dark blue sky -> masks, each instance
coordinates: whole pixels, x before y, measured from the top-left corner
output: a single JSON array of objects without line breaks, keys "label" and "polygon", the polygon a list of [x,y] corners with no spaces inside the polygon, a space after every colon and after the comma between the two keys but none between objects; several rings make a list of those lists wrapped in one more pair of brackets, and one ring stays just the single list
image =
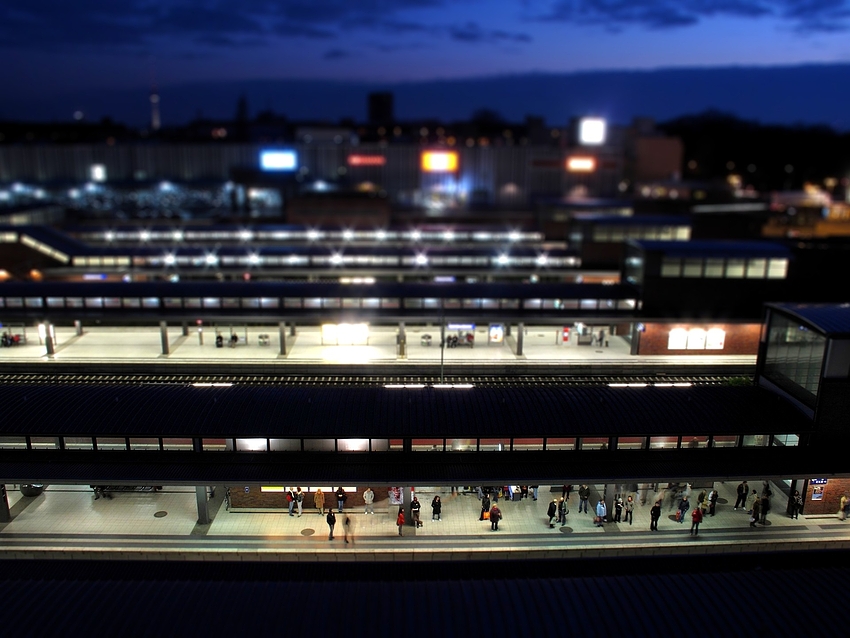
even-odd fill
[{"label": "dark blue sky", "polygon": [[[35,103],[50,111],[49,117],[66,118],[80,107],[100,118],[112,102],[102,96],[146,91],[154,80],[162,88],[164,121],[169,121],[168,87],[223,81],[229,88],[253,80],[314,79],[375,85],[535,73],[698,67],[760,66],[850,62],[850,0],[253,0],[242,2],[219,0],[122,0],[116,3],[93,0],[24,2],[0,1],[0,82],[12,100],[0,108],[1,117],[27,117]],[[828,85],[821,99],[846,99],[847,88]],[[534,96],[529,96],[529,112],[543,112],[548,104],[534,108]],[[189,105],[181,102],[171,113],[184,115]],[[134,113],[112,113],[121,119],[134,119]],[[463,106],[470,112],[483,104],[471,102]],[[285,104],[273,104],[278,110],[286,111]]]}]

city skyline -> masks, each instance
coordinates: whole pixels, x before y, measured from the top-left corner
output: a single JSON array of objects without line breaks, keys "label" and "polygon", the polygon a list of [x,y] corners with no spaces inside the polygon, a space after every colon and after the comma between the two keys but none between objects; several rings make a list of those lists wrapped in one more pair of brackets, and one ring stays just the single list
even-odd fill
[{"label": "city skyline", "polygon": [[[839,0],[809,2],[745,0],[723,3],[694,2],[685,7],[667,0],[646,0],[631,3],[506,0],[447,3],[440,0],[374,0],[352,4],[331,0],[313,2],[255,3],[237,12],[226,4],[186,0],[170,3],[129,2],[104,8],[92,3],[43,3],[38,10],[0,4],[0,40],[6,60],[0,78],[11,97],[0,117],[19,118],[35,113],[35,118],[68,118],[79,108],[96,118],[111,114],[120,119],[139,120],[136,113],[109,112],[111,95],[147,91],[156,83],[166,95],[169,88],[218,83],[233,85],[286,80],[352,84],[378,88],[409,83],[462,83],[464,79],[665,69],[772,68],[811,64],[833,65],[850,62],[849,28],[850,2]],[[248,95],[256,109],[288,110],[271,96]],[[217,118],[223,114],[219,105],[179,104],[183,111],[200,109]],[[843,99],[845,90],[833,84],[821,86],[823,99]],[[167,97],[163,107],[164,123],[183,123],[185,115],[167,107]],[[547,102],[529,95],[527,113],[544,112]],[[497,105],[466,100],[459,108],[468,116],[476,107]],[[771,106],[772,96],[753,103],[750,111]],[[701,108],[724,107],[703,98]],[[452,118],[458,115],[444,111],[427,115]],[[730,110],[746,117],[751,113],[733,106]],[[824,116],[824,123],[847,127]]]}]

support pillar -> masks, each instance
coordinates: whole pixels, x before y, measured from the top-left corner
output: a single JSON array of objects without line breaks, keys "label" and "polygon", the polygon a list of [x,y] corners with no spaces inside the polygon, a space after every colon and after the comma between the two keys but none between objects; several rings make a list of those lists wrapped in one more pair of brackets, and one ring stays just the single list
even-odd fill
[{"label": "support pillar", "polygon": [[202,525],[206,525],[210,524],[210,520],[207,497],[207,487],[202,485],[203,486],[195,486],[198,511],[198,517],[197,524]]},{"label": "support pillar", "polygon": [[280,348],[279,355],[286,355],[286,322],[279,322],[279,332]]},{"label": "support pillar", "polygon": [[163,355],[170,355],[170,347],[168,338],[167,327],[167,322],[161,320],[160,324],[160,329],[162,352]]},{"label": "support pillar", "polygon": [[52,358],[55,354],[55,334],[53,325],[49,323],[45,323],[45,340],[46,352],[47,356]]},{"label": "support pillar", "polygon": [[80,320],[75,320],[74,322],[75,332],[76,336],[82,336],[83,332],[82,325]]},{"label": "support pillar", "polygon": [[523,354],[524,327],[524,323],[520,322],[517,327],[516,346],[516,356],[522,356]]},{"label": "support pillar", "polygon": [[296,334],[296,326],[295,322],[291,322],[290,327],[290,336],[295,338]]},{"label": "support pillar", "polygon": [[506,337],[511,336],[511,325],[508,321],[505,326],[505,335]]},{"label": "support pillar", "polygon": [[0,484],[0,523],[7,523],[12,521],[5,484]]},{"label": "support pillar", "polygon": [[182,322],[182,335],[184,336],[188,336],[189,334],[189,327],[188,322],[183,321],[185,322]]}]

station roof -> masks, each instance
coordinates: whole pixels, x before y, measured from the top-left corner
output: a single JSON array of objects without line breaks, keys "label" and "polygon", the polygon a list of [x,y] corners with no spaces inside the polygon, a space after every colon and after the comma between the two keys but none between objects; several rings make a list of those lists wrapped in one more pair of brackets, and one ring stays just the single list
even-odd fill
[{"label": "station roof", "polygon": [[834,338],[850,338],[850,303],[838,304],[810,304],[788,303],[774,303],[766,305],[771,309],[793,317],[802,322],[808,323],[827,336]]},{"label": "station roof", "polygon": [[582,212],[573,214],[573,219],[582,222],[589,222],[597,225],[630,226],[662,225],[677,226],[690,226],[692,222],[690,216],[680,215],[669,215],[657,214],[624,216],[593,212]]},{"label": "station roof", "polygon": [[789,258],[792,254],[788,248],[780,243],[764,241],[723,241],[701,240],[684,242],[680,241],[630,240],[628,243],[641,249],[646,252],[658,252],[670,257],[724,257],[741,258],[764,257]]},{"label": "station roof", "polygon": [[171,437],[368,438],[423,437],[465,438],[573,436],[684,435],[801,432],[810,429],[810,421],[770,391],[755,386],[631,387],[538,387],[448,389],[371,387],[367,388],[236,385],[228,387],[200,387],[177,385],[11,384],[4,386],[4,408],[0,416],[0,433],[5,435]]}]

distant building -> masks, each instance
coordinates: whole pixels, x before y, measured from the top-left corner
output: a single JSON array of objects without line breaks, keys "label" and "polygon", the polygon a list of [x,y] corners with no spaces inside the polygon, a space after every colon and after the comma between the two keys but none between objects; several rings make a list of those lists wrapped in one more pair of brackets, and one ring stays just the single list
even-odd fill
[{"label": "distant building", "polygon": [[368,118],[370,123],[376,125],[384,125],[394,123],[394,95],[390,92],[375,92],[368,95]]}]

